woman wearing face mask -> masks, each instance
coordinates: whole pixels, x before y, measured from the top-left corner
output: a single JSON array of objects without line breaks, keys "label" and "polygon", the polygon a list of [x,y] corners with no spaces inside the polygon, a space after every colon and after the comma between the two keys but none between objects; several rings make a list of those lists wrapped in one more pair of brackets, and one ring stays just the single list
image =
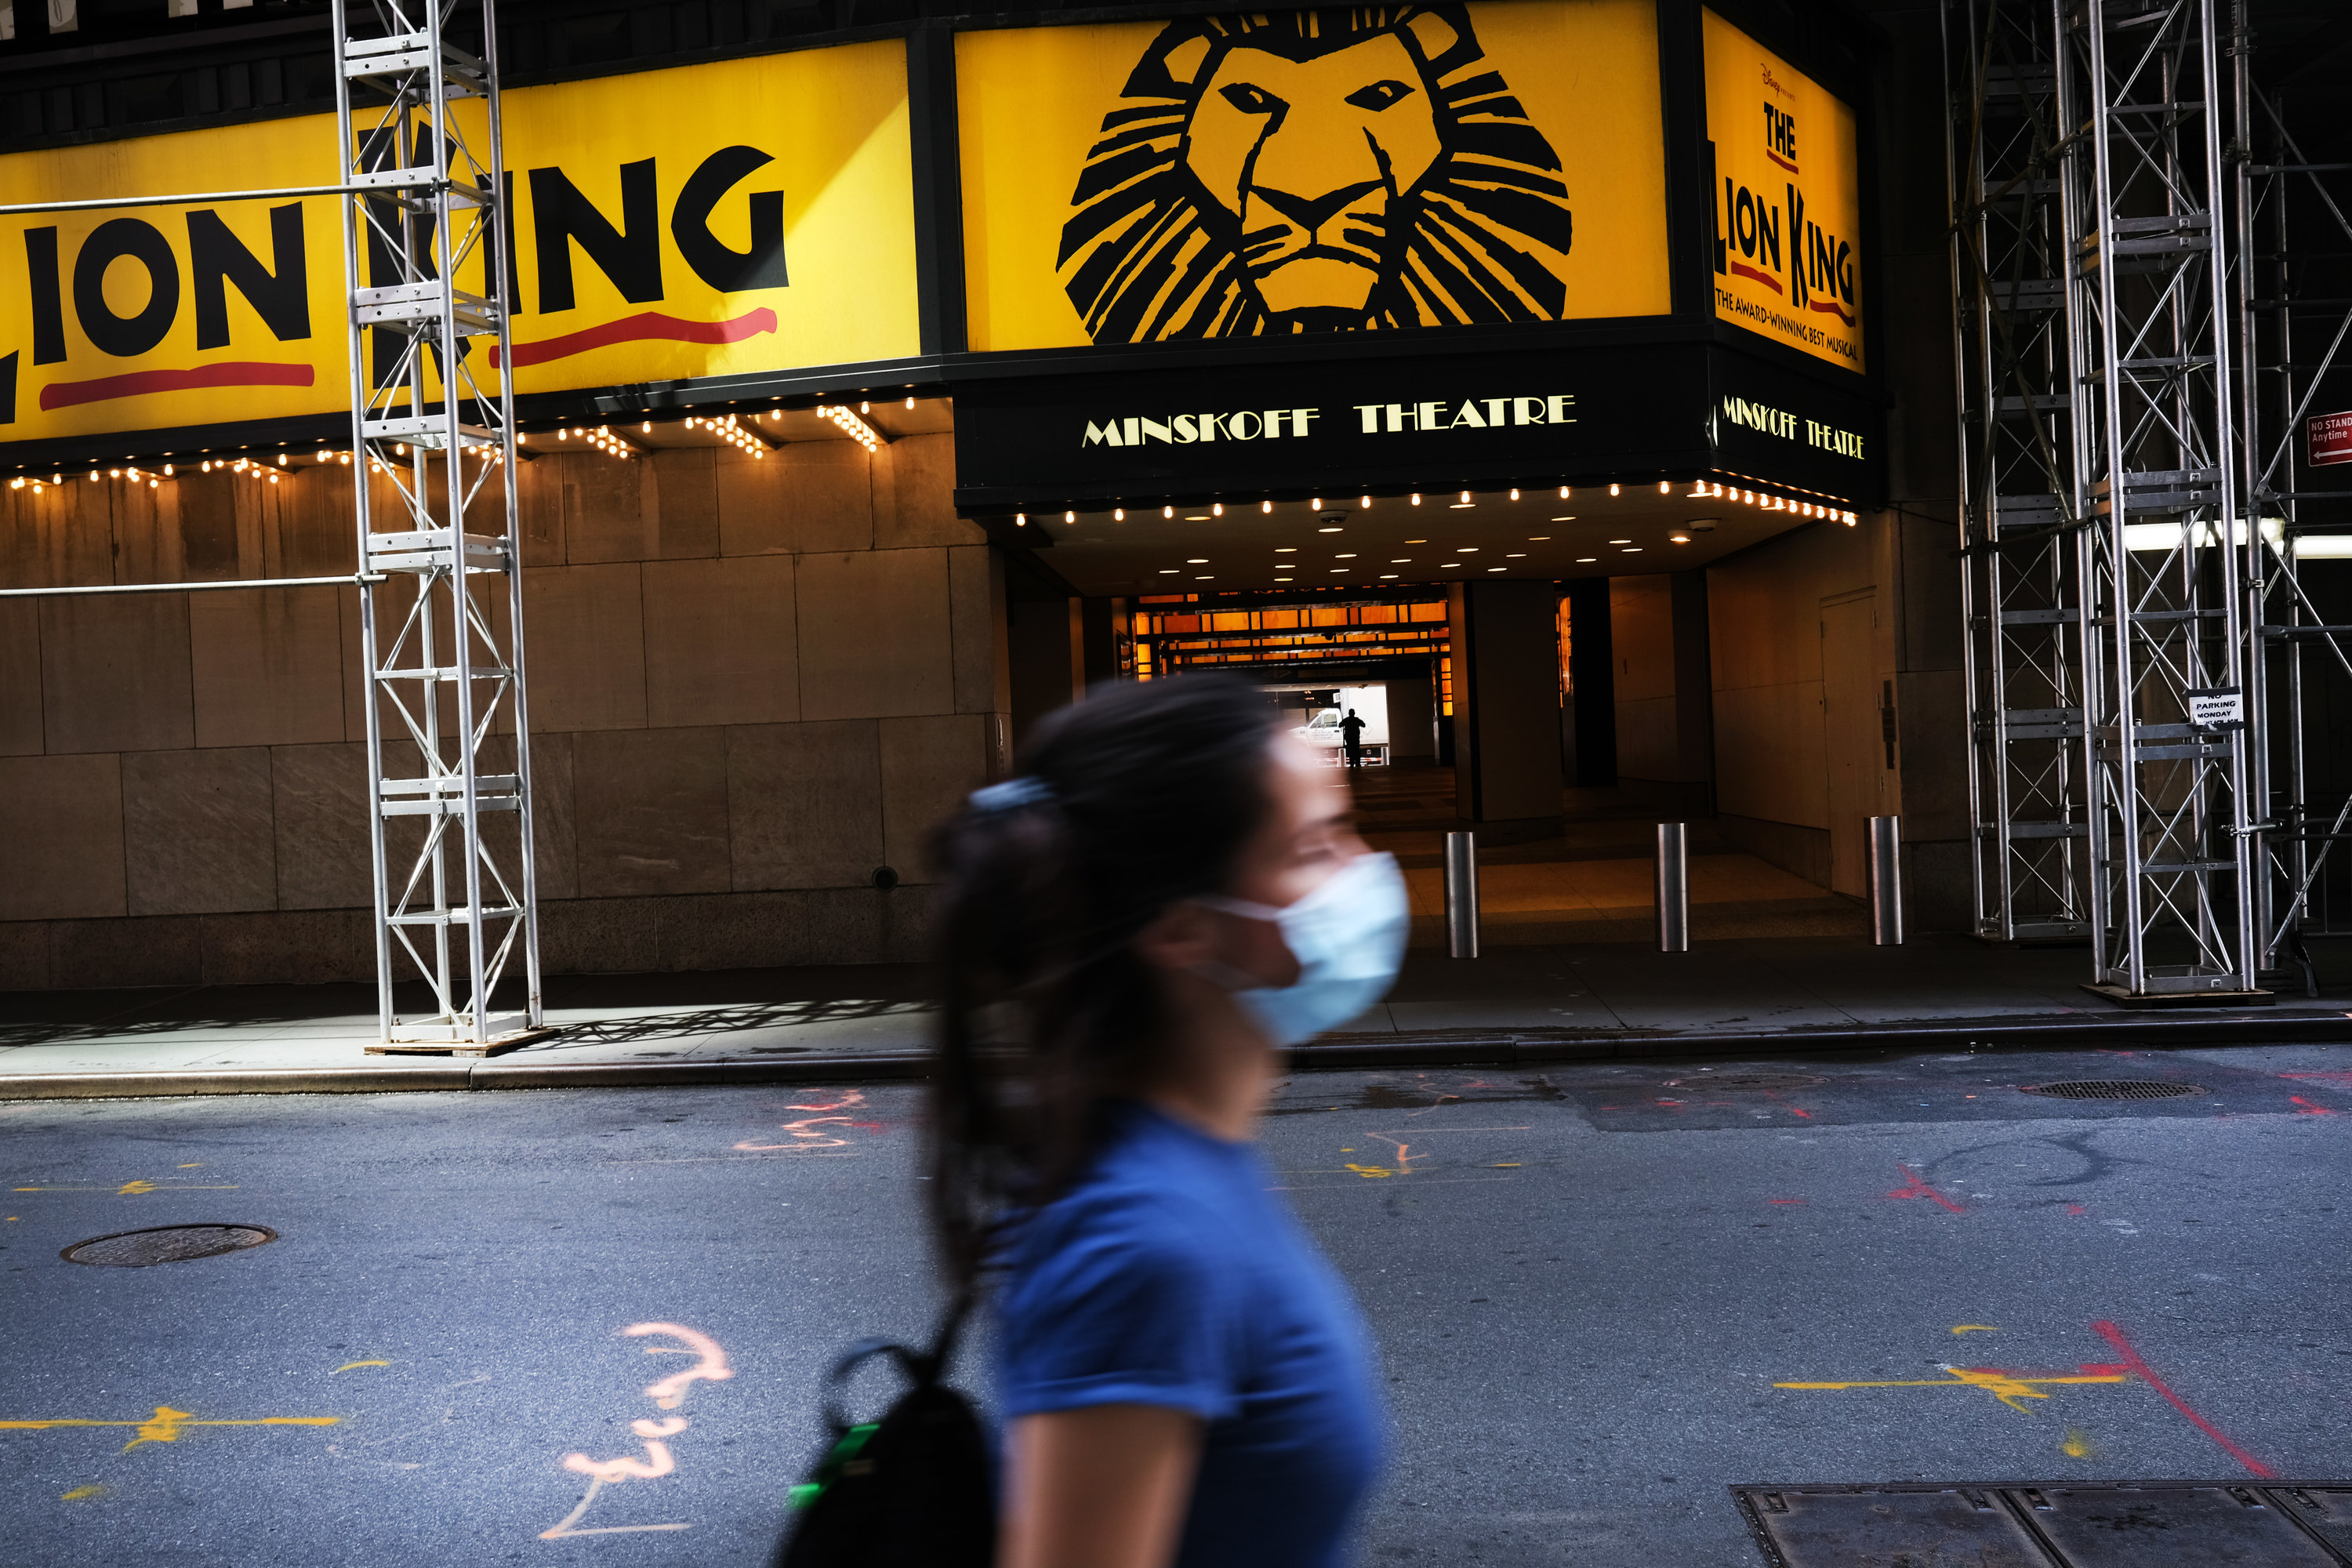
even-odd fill
[{"label": "woman wearing face mask", "polygon": [[1401,872],[1356,837],[1339,776],[1280,729],[1260,693],[1229,677],[1193,676],[1099,691],[1045,721],[1012,781],[982,791],[939,835],[948,987],[935,1097],[933,1204],[952,1276],[967,1290],[987,1276],[999,1314],[1000,1392],[1008,1424],[1000,1568],[1320,1568],[1347,1562],[1353,1519],[1381,1463],[1384,1423],[1369,1339],[1349,1291],[1297,1225],[1252,1139],[1277,1071],[1276,1051],[1349,1019],[1379,999],[1395,977],[1410,921]]}]

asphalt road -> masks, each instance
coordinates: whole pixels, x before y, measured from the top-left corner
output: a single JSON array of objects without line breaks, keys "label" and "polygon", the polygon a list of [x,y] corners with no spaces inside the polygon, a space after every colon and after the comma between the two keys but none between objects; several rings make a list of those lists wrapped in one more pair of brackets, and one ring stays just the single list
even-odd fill
[{"label": "asphalt road", "polygon": [[[1485,1079],[1472,1071],[1300,1076],[1286,1084],[1265,1141],[1280,1184],[1360,1294],[1383,1347],[1400,1459],[1367,1525],[1366,1564],[1754,1563],[1726,1485],[1870,1480],[2338,1478],[2352,1472],[2352,1046],[1583,1067]],[[915,1089],[714,1089],[12,1103],[0,1107],[5,1333],[0,1385],[0,1564],[168,1561],[177,1568],[591,1562],[642,1566],[758,1564],[815,1438],[813,1384],[835,1348],[871,1333],[919,1334],[936,1306],[917,1211]],[[76,1266],[59,1249],[107,1233],[185,1222],[269,1226],[277,1241],[227,1255],[138,1268]],[[2195,1084],[2207,1092],[2169,1100],[2087,1104],[2019,1093],[2017,1084],[2126,1077]]]}]

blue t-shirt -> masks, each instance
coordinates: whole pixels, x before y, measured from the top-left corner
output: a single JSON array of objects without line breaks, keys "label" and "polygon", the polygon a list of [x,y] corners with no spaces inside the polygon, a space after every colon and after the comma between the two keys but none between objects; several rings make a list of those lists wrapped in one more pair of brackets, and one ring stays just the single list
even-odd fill
[{"label": "blue t-shirt", "polygon": [[1347,1289],[1269,1187],[1273,1177],[1253,1145],[1218,1141],[1141,1103],[1121,1106],[1111,1138],[1087,1176],[1067,1194],[1028,1218],[1014,1242],[1001,1304],[1001,1393],[1011,1417],[1115,1403],[1181,1408],[1206,1422],[1205,1443],[1176,1563],[1182,1568],[1333,1568],[1346,1562],[1352,1522],[1385,1458],[1385,1421],[1369,1334]]}]

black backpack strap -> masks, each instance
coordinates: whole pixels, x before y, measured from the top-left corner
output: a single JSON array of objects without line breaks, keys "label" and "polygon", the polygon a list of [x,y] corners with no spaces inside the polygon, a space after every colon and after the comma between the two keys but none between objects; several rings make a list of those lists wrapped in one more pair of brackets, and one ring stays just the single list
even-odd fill
[{"label": "black backpack strap", "polygon": [[821,1410],[836,1440],[850,1432],[854,1425],[845,1410],[848,1384],[860,1365],[878,1356],[890,1356],[907,1378],[919,1388],[936,1384],[950,1362],[962,1328],[973,1304],[973,1293],[966,1289],[951,1302],[927,1352],[891,1341],[877,1338],[861,1341],[848,1348],[829,1371],[824,1384]]}]

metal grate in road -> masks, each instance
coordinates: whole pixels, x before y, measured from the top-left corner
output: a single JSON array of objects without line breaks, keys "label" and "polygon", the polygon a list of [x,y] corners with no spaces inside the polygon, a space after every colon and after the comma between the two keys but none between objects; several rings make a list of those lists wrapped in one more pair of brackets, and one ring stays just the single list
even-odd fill
[{"label": "metal grate in road", "polygon": [[277,1232],[265,1226],[233,1225],[196,1225],[152,1227],[90,1238],[63,1249],[61,1255],[67,1261],[91,1266],[133,1268],[212,1257],[257,1247],[277,1239]]},{"label": "metal grate in road", "polygon": [[2209,1092],[2203,1086],[2168,1081],[2132,1079],[2097,1079],[2090,1080],[2066,1080],[2037,1085],[2020,1086],[2021,1092],[2078,1100],[2145,1100],[2188,1097]]},{"label": "metal grate in road", "polygon": [[2222,1481],[2125,1482],[2099,1484],[1937,1484],[1786,1487],[1737,1486],[1730,1489],[1766,1561],[1777,1568],[1858,1568],[1891,1564],[1968,1564],[1971,1568],[2193,1568],[2226,1563],[2247,1568],[2342,1568],[2352,1563],[2352,1481],[2243,1483]]}]

